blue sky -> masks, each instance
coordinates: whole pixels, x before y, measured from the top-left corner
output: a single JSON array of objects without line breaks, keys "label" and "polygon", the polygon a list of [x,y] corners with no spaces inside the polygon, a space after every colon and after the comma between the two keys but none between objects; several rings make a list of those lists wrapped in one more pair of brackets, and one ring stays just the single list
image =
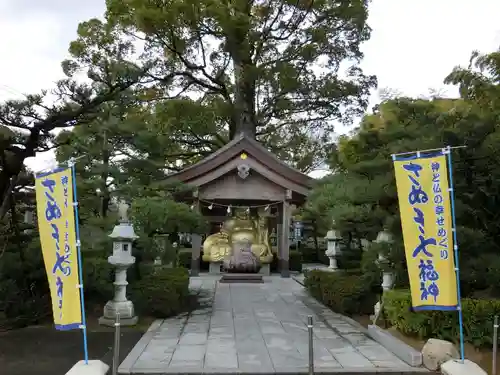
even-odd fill
[{"label": "blue sky", "polygon": [[[372,39],[363,46],[365,57],[362,66],[366,73],[378,75],[379,88],[392,88],[407,96],[426,96],[430,89],[442,90],[451,96],[456,95],[456,88],[443,86],[443,78],[457,65],[467,65],[472,50],[487,52],[495,50],[500,46],[500,25],[497,20],[500,13],[500,0],[373,0],[370,9],[369,23],[373,30]],[[0,100],[51,87],[56,80],[62,77],[60,62],[66,57],[69,42],[75,38],[77,23],[103,14],[105,6],[103,0],[46,0],[42,1],[24,0],[1,0],[0,5],[0,48],[1,52],[0,67]],[[47,153],[28,161],[28,165],[36,170],[46,168],[53,158],[53,154]],[[371,106],[380,100],[376,90],[371,97]],[[346,127],[337,131],[346,132]]]}]

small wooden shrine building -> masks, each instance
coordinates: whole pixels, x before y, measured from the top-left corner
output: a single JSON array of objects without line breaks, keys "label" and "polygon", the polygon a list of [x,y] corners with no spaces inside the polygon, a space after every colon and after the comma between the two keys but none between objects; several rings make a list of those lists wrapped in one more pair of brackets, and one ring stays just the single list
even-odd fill
[{"label": "small wooden shrine building", "polygon": [[[283,277],[289,277],[289,234],[291,219],[291,205],[299,206],[303,204],[312,186],[313,179],[281,161],[272,153],[250,135],[242,132],[226,145],[197,163],[167,177],[167,181],[178,181],[189,185],[194,188],[192,202],[211,223],[221,223],[226,219],[231,207],[247,207],[251,209],[258,207],[266,207],[271,217],[271,227],[276,229],[277,244],[276,249],[279,268]],[[197,275],[199,271],[201,244],[201,236],[192,235],[192,275]]]}]

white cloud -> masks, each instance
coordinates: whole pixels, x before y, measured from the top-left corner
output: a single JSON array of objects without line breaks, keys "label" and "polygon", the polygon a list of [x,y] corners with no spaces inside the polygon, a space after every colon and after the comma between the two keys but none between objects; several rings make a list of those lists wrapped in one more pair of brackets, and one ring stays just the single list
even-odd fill
[{"label": "white cloud", "polygon": [[[371,40],[364,46],[365,58],[362,65],[366,72],[378,75],[379,87],[388,87],[396,89],[409,96],[427,95],[430,88],[445,88],[443,81],[456,65],[467,65],[472,51],[477,50],[488,52],[498,49],[500,41],[500,26],[497,19],[500,12],[500,3],[496,0],[483,0],[479,1],[469,0],[373,0],[370,10],[369,23],[373,29]],[[457,95],[456,88],[447,87],[447,92],[451,95]],[[375,95],[371,101],[375,102],[379,99]]]},{"label": "white cloud", "polygon": [[[374,0],[371,5],[369,23],[373,30],[371,40],[363,46],[365,57],[362,65],[366,72],[378,76],[379,86],[397,89],[405,95],[418,96],[427,94],[429,88],[443,88],[443,78],[457,65],[466,65],[471,52],[476,49],[485,52],[496,50],[500,42],[500,27],[497,22],[500,6],[499,0],[417,0]],[[78,23],[93,17],[99,17],[105,10],[104,0],[47,0],[36,2],[25,0],[3,0],[0,4],[0,48],[2,52],[0,62],[0,100],[10,98],[15,94],[35,92],[52,86],[57,79],[61,78],[60,63],[67,55],[68,43],[75,38]],[[52,158],[52,154],[47,154],[28,161],[28,165],[36,170],[43,169]],[[456,95],[455,88],[447,88],[449,95]],[[374,105],[379,99],[375,93],[371,101]]]}]

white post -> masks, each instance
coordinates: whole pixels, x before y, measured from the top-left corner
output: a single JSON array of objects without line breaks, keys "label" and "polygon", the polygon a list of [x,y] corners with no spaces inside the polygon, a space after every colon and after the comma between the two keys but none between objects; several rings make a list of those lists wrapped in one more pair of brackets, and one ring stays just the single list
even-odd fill
[{"label": "white post", "polygon": [[[383,254],[379,253],[378,258],[378,264],[381,269],[383,274],[382,279],[382,284],[381,284],[383,291],[386,291],[392,289],[394,282],[394,273],[387,267],[388,263],[387,258]],[[392,235],[385,229],[383,231],[379,232],[375,242],[381,244],[385,244],[390,245],[393,241]]]},{"label": "white post", "polygon": [[[26,224],[33,225],[34,221],[34,213],[29,207],[24,213],[24,223]],[[28,234],[32,232],[32,229],[26,229],[25,228],[24,233]]]}]

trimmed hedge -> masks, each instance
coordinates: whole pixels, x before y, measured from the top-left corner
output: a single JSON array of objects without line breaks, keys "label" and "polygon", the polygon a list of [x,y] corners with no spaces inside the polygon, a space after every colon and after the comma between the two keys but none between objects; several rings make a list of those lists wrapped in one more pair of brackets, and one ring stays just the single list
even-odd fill
[{"label": "trimmed hedge", "polygon": [[[92,304],[103,304],[113,297],[114,287],[113,283],[114,281],[114,268],[108,263],[107,259],[99,258],[84,258],[82,267],[83,273],[84,294],[86,301]],[[128,272],[127,279],[131,283],[130,276],[132,272]]]},{"label": "trimmed hedge", "polygon": [[134,304],[139,314],[160,318],[164,318],[175,315],[183,311],[188,307],[189,299],[189,273],[187,269],[183,268],[170,268],[163,266],[152,267],[151,273],[143,276],[142,279],[134,283],[130,289],[130,297]]},{"label": "trimmed hedge", "polygon": [[305,286],[312,296],[334,311],[339,313],[351,315],[358,315],[369,314],[373,312],[373,307],[377,301],[377,294],[373,292],[377,289],[372,280],[366,277],[358,270],[340,270],[336,272],[323,271],[319,270],[311,270],[306,273],[305,278]]},{"label": "trimmed hedge", "polygon": [[177,255],[177,265],[184,268],[189,269],[191,268],[192,253],[192,249],[179,249],[179,251]]},{"label": "trimmed hedge", "polygon": [[[411,311],[411,296],[409,290],[392,290],[384,294],[384,311],[387,319],[390,324],[404,334],[425,339],[432,337],[457,342],[459,337],[458,312],[452,312],[435,311],[415,312]],[[500,315],[500,300],[488,300],[482,299],[462,298],[462,302],[464,337],[465,341],[470,343],[477,347],[491,347],[493,334],[493,323],[495,315]]]},{"label": "trimmed hedge", "polygon": [[[141,315],[163,318],[171,316],[183,311],[187,307],[189,300],[189,277],[188,270],[184,268],[171,268],[164,266],[156,266],[150,263],[140,265],[140,276],[132,268],[128,270],[127,280],[129,284],[127,291],[136,308],[137,312]],[[113,283],[114,279],[114,269],[105,259],[95,258],[84,259],[84,277],[85,297],[90,306],[103,304],[113,297],[114,289]]]},{"label": "trimmed hedge", "polygon": [[[186,268],[187,269],[191,269],[192,252],[192,248],[182,248],[178,250],[177,259],[177,266]],[[203,252],[201,252],[200,255],[200,270],[208,270],[209,268],[209,263],[202,260]]]},{"label": "trimmed hedge", "polygon": [[301,252],[302,256],[303,263],[318,263],[325,264],[325,265],[329,264],[329,260],[327,256],[325,254],[325,249],[318,249],[318,250],[313,247],[307,246],[301,246],[299,250]]}]

